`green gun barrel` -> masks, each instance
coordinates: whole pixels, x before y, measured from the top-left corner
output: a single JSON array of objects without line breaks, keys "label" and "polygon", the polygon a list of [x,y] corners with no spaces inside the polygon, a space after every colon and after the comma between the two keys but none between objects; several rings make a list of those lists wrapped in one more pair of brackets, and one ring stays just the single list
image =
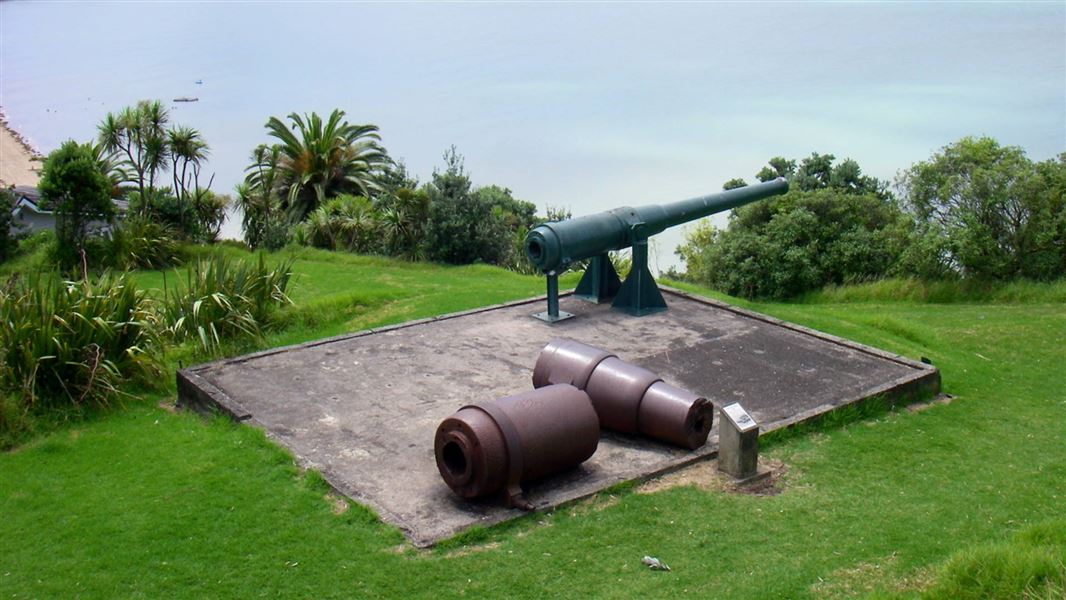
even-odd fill
[{"label": "green gun barrel", "polygon": [[623,249],[674,226],[738,207],[767,197],[787,193],[789,185],[785,179],[779,178],[771,181],[666,204],[649,205],[636,208],[622,207],[599,213],[540,225],[529,232],[525,241],[525,251],[532,264],[543,273],[559,272],[571,263],[601,255],[609,251]]}]

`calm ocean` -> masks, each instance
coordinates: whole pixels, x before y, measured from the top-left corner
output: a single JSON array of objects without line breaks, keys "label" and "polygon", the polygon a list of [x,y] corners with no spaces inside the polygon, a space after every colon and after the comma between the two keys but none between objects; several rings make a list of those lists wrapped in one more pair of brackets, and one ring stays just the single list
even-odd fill
[{"label": "calm ocean", "polygon": [[[209,143],[216,191],[227,192],[241,179],[252,147],[269,140],[262,126],[269,116],[343,108],[351,121],[378,124],[385,147],[425,181],[447,147],[457,145],[476,184],[500,184],[540,206],[566,206],[577,216],[618,205],[669,201],[712,192],[733,176],[751,177],[771,155],[801,157],[815,151],[853,157],[870,173],[883,178],[966,134],[987,134],[1024,147],[1039,160],[1066,150],[1066,99],[1064,95],[1065,5],[735,5],[212,3],[4,3],[0,4],[0,103],[12,125],[46,153],[66,139],[89,140],[103,115],[143,98],[168,102],[172,121],[199,128]],[[658,237],[658,266],[671,266],[681,234],[677,228]],[[239,223],[229,223],[226,235],[239,237]],[[197,97],[197,103],[173,103],[177,97]]]}]

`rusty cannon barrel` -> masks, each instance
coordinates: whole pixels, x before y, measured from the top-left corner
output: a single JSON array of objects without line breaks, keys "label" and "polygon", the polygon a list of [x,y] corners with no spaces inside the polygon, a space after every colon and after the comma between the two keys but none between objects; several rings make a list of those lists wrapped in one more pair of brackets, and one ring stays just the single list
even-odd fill
[{"label": "rusty cannon barrel", "polygon": [[[539,225],[527,234],[524,245],[527,257],[534,266],[548,277],[548,312],[533,315],[551,323],[573,315],[559,312],[557,276],[572,263],[587,259],[592,259],[575,293],[579,298],[601,303],[613,298],[613,307],[638,316],[663,310],[667,307],[647,266],[647,238],[671,227],[787,192],[790,185],[784,178],[770,181],[671,203],[642,206],[637,208],[623,207],[595,214]],[[607,252],[633,247],[631,271],[625,282],[621,282],[608,257]]]},{"label": "rusty cannon barrel", "polygon": [[621,360],[613,354],[579,342],[559,338],[551,341],[539,354],[533,374],[533,386],[539,389],[560,384],[569,384],[586,391],[598,416],[601,427],[625,433],[640,434],[690,449],[697,449],[705,443],[713,422],[713,406],[706,398],[666,383],[652,371]]},{"label": "rusty cannon barrel", "polygon": [[434,444],[437,466],[444,481],[458,495],[467,499],[501,495],[506,504],[526,509],[532,508],[522,497],[521,483],[537,479],[582,463],[595,453],[599,440],[599,420],[587,394],[573,386],[563,384],[543,386],[531,391],[483,403],[464,406],[437,427]]}]

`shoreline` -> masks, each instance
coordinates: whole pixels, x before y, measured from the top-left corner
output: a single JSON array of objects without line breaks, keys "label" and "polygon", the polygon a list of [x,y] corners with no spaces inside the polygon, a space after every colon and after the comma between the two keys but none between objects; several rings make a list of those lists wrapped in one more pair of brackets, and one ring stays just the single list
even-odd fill
[{"label": "shoreline", "polygon": [[0,160],[0,185],[7,187],[13,185],[21,185],[36,186],[39,179],[39,171],[43,155],[30,141],[11,126],[0,106]]}]

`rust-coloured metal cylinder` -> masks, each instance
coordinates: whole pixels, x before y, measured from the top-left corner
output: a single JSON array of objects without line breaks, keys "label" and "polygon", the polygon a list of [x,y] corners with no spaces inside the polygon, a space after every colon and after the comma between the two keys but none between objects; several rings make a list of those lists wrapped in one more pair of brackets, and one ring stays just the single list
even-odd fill
[{"label": "rust-coloured metal cylinder", "polygon": [[587,394],[572,385],[546,385],[532,391],[461,408],[438,426],[434,443],[437,466],[444,481],[460,496],[470,499],[502,493],[510,505],[531,508],[521,497],[520,483],[540,478],[584,462],[596,451],[599,439],[599,420]]},{"label": "rust-coloured metal cylinder", "polygon": [[600,418],[600,424],[604,428],[626,433],[638,433],[639,409],[645,394],[654,383],[662,381],[657,375],[648,369],[625,362],[613,356],[599,363],[592,372],[585,388]]},{"label": "rust-coloured metal cylinder", "polygon": [[581,389],[585,389],[592,372],[602,361],[615,355],[588,345],[560,338],[551,341],[542,349],[535,366],[533,374],[533,383],[535,388],[553,384],[569,384]]},{"label": "rust-coloured metal cylinder", "polygon": [[535,387],[558,383],[569,383],[586,391],[599,417],[601,427],[625,433],[638,433],[694,450],[705,443],[713,422],[713,405],[705,398],[663,382],[659,376],[648,369],[623,361],[616,356],[605,351],[573,340],[554,339],[541,351],[534,370],[533,381]]},{"label": "rust-coloured metal cylinder", "polygon": [[690,449],[695,449],[704,445],[713,424],[713,404],[706,399],[686,390],[658,381],[647,390],[639,407],[638,423],[640,433],[667,442]]}]

